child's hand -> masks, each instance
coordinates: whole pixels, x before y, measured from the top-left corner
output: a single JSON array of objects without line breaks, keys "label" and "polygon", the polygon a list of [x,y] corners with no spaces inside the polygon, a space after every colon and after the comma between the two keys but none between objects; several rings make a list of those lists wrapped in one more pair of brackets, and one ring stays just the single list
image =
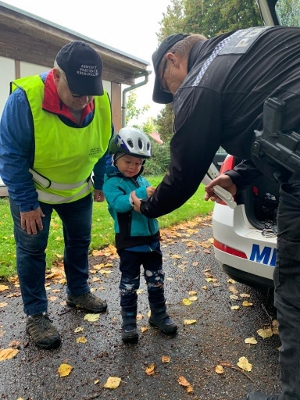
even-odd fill
[{"label": "child's hand", "polygon": [[150,186],[146,188],[147,196],[150,197],[153,195],[156,189],[157,188],[155,188],[151,186]]}]

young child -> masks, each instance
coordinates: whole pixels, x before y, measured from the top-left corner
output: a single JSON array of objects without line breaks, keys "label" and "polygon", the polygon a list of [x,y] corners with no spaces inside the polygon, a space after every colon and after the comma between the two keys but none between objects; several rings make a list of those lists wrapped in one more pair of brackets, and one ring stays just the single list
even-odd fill
[{"label": "young child", "polygon": [[116,246],[120,259],[121,278],[119,287],[120,291],[120,300],[122,320],[122,339],[124,343],[134,343],[138,341],[136,318],[137,314],[137,291],[140,285],[140,266],[143,265],[144,271],[144,277],[147,283],[148,297],[151,313],[149,320],[150,325],[156,327],[164,334],[171,335],[176,334],[177,326],[167,314],[164,293],[164,274],[162,264],[162,254],[160,248],[160,234],[157,219],[149,219],[134,210],[132,205],[131,194],[134,190],[138,198],[145,198],[151,196],[155,190],[142,175],[144,160],[151,157],[151,143],[146,134],[134,128],[125,127],[112,137],[109,147],[109,151],[113,156],[114,166],[109,166],[106,171],[105,180],[103,191],[109,206],[109,211],[114,220],[115,238]]}]

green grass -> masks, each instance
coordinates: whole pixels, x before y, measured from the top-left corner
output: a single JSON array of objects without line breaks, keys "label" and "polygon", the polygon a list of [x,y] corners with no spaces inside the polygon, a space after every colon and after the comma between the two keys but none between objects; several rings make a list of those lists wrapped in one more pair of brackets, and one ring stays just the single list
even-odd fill
[{"label": "green grass", "polygon": [[[15,260],[15,244],[13,234],[13,225],[9,207],[9,203],[7,197],[0,200],[0,238],[1,242],[0,251],[0,278],[8,278],[16,273]],[[158,218],[161,229],[173,225],[192,219],[199,215],[206,215],[213,209],[213,203],[204,201],[204,186],[200,185],[197,191],[183,206],[171,213]],[[109,244],[114,244],[114,240],[113,221],[108,212],[106,202],[102,203],[94,203],[92,233],[91,250],[103,248]],[[47,250],[47,268],[50,268],[54,261],[63,257],[63,239],[61,222],[57,214],[53,212]],[[150,176],[148,179],[152,185],[156,187],[160,182],[163,176]]]}]

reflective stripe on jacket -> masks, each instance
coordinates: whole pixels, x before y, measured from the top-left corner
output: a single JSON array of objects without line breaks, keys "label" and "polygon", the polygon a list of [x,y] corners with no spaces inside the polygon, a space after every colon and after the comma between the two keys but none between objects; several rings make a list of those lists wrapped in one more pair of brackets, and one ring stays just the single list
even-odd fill
[{"label": "reflective stripe on jacket", "polygon": [[106,152],[111,135],[111,112],[109,98],[106,91],[103,96],[94,97],[95,107],[94,117],[90,124],[84,127],[71,127],[66,125],[55,115],[42,109],[41,105],[44,92],[44,84],[39,75],[19,79],[13,82],[12,90],[19,86],[25,91],[32,114],[34,128],[35,152],[33,169],[36,177],[40,177],[51,184],[47,185],[37,179],[34,179],[40,201],[48,203],[63,203],[75,201],[85,196],[92,191],[93,187],[89,178],[95,164]]}]

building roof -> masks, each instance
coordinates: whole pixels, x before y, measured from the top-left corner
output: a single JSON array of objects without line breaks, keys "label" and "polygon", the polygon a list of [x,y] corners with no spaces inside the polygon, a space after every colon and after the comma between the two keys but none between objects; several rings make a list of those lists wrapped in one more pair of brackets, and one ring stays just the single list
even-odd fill
[{"label": "building roof", "polygon": [[135,83],[135,79],[148,73],[147,67],[150,65],[147,61],[140,59],[116,49],[98,41],[34,15],[0,1],[0,35],[1,39],[0,56],[44,66],[48,68],[53,66],[54,59],[60,48],[70,41],[77,40],[81,40],[90,44],[100,55],[103,61],[103,72],[102,79],[122,84],[131,85]]}]

